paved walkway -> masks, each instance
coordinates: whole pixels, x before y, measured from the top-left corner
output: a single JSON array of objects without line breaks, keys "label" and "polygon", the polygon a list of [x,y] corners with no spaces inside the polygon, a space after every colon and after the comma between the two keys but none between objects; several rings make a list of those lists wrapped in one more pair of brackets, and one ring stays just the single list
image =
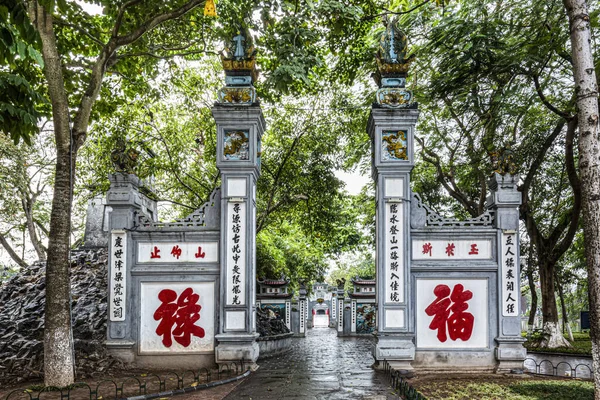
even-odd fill
[{"label": "paved walkway", "polygon": [[257,400],[302,399],[316,399],[323,400],[352,399],[377,400],[396,399],[391,394],[382,372],[377,372],[370,368],[374,360],[371,354],[374,339],[370,336],[355,338],[338,338],[335,330],[327,328],[314,328],[307,330],[307,338],[294,338],[291,350],[282,355],[259,360],[259,369],[234,389],[224,400],[252,399]]}]

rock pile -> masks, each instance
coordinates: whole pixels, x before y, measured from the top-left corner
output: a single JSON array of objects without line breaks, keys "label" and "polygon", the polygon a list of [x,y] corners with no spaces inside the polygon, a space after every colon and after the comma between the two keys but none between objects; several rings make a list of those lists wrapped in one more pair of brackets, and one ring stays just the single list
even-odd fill
[{"label": "rock pile", "polygon": [[[38,262],[22,270],[0,285],[0,382],[13,383],[41,376],[43,369],[43,342],[45,291],[45,263]],[[106,249],[99,250],[82,250],[74,251],[71,256],[71,283],[73,332],[75,340],[76,365],[78,378],[88,377],[97,372],[103,372],[121,362],[112,359],[106,352],[103,343],[106,339],[107,280],[107,262],[108,254]]]},{"label": "rock pile", "polygon": [[256,320],[257,332],[259,333],[260,337],[271,336],[290,332],[283,319],[279,318],[272,312],[267,311],[257,307],[256,312]]}]

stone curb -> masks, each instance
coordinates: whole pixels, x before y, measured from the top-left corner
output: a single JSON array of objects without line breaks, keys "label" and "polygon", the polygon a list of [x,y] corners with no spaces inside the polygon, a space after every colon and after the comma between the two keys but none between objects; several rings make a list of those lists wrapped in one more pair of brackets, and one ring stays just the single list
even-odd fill
[{"label": "stone curb", "polygon": [[159,398],[172,396],[182,394],[190,393],[196,391],[210,388],[233,382],[241,379],[245,378],[250,375],[251,371],[249,370],[241,375],[223,380],[219,381],[211,382],[199,385],[192,387],[192,386],[181,389],[170,391],[163,392],[131,397],[125,398],[125,400],[149,400]]}]

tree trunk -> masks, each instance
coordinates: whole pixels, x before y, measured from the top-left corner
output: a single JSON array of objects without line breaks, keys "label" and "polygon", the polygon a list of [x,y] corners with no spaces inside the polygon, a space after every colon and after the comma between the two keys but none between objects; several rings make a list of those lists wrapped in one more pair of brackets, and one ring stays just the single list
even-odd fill
[{"label": "tree trunk", "polygon": [[32,196],[28,198],[23,194],[22,202],[22,206],[26,217],[26,224],[30,239],[39,260],[43,261],[46,260],[46,253],[37,233],[35,228],[35,224],[33,214],[33,207],[35,203],[37,195]]},{"label": "tree trunk", "polygon": [[574,340],[571,328],[569,323],[567,310],[566,309],[564,298],[564,292],[563,287],[561,282],[557,278],[557,283],[559,295],[560,305],[561,303],[561,309],[563,324],[563,336],[565,328],[569,336],[569,341],[573,344]]},{"label": "tree trunk", "polygon": [[5,249],[13,260],[15,262],[21,267],[23,268],[27,267],[27,263],[15,252],[8,242],[0,232],[0,243]]},{"label": "tree trunk", "polygon": [[546,260],[540,262],[540,266],[539,270],[542,301],[542,309],[544,338],[539,347],[549,348],[568,347],[572,345],[564,338],[558,326],[559,318],[556,304],[554,272],[555,265]]},{"label": "tree trunk", "polygon": [[533,269],[531,265],[529,265],[527,271],[528,284],[530,289],[531,295],[531,303],[528,320],[528,330],[531,331],[533,330],[535,323],[535,318],[537,310],[538,302],[538,298],[536,289],[535,282],[533,275]]},{"label": "tree trunk", "polygon": [[35,25],[40,35],[44,65],[44,73],[48,86],[48,92],[52,105],[52,112],[57,153],[55,171],[55,180],[50,222],[49,249],[46,270],[46,290],[44,344],[44,381],[47,386],[63,387],[74,383],[75,376],[74,371],[75,362],[74,358],[70,303],[70,270],[69,265],[73,174],[75,157],[72,153],[72,143],[69,122],[69,111],[62,70],[62,66],[55,39],[52,15],[42,6],[32,1],[29,5],[30,19]]},{"label": "tree trunk", "polygon": [[534,271],[533,264],[533,260],[534,248],[533,241],[530,241],[529,250],[527,260],[527,265],[526,274],[531,295],[531,302],[528,321],[528,334],[531,334],[534,328],[535,322],[535,318],[537,311],[538,299],[536,287],[533,273]]},{"label": "tree trunk", "polygon": [[588,286],[593,362],[595,389],[595,399],[600,400],[600,241],[600,165],[599,161],[600,143],[598,135],[599,120],[598,109],[598,89],[594,66],[594,60],[591,47],[591,37],[590,18],[585,0],[563,0],[569,19],[572,55],[574,71],[575,92],[577,96],[579,139],[579,167],[581,181],[586,183],[582,187],[584,242],[588,276]]}]

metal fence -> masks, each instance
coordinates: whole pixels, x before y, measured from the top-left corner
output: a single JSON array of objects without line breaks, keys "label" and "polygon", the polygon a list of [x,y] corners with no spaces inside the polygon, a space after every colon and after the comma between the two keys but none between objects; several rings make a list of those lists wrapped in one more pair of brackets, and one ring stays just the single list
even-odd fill
[{"label": "metal fence", "polygon": [[402,376],[399,371],[394,370],[385,358],[383,361],[383,369],[390,385],[396,394],[398,399],[411,400],[427,400],[427,398],[410,385],[406,379]]},{"label": "metal fence", "polygon": [[238,380],[249,375],[249,369],[245,370],[245,365],[243,359],[239,364],[235,363],[221,365],[218,369],[211,370],[204,368],[197,370],[188,370],[181,372],[169,372],[159,375],[153,373],[143,374],[138,377],[131,376],[116,380],[107,379],[91,384],[79,382],[64,388],[50,386],[38,387],[31,389],[18,389],[11,392],[6,396],[4,400],[49,400],[53,399],[68,400],[78,399],[89,400],[127,399],[132,400],[152,399],[193,392],[199,390],[205,389]]},{"label": "metal fence", "polygon": [[585,379],[593,379],[593,371],[587,364],[581,363],[573,365],[565,361],[559,361],[556,365],[551,361],[547,359],[544,359],[538,362],[535,358],[527,357],[524,362],[524,366],[526,370],[532,373],[542,375],[566,377]]}]

